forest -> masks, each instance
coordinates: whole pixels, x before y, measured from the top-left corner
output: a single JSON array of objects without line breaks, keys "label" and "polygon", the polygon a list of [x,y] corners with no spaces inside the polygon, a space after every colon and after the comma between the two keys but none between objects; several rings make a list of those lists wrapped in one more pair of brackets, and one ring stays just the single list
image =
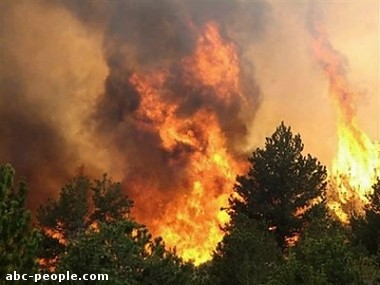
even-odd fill
[{"label": "forest", "polygon": [[[63,186],[57,199],[47,201],[34,214],[25,206],[28,195],[28,181],[14,178],[17,170],[4,161],[0,168],[0,284],[30,284],[24,281],[5,282],[6,275],[15,271],[23,273],[47,272],[102,273],[108,274],[109,281],[65,281],[61,284],[178,285],[232,284],[237,285],[261,284],[274,285],[309,284],[380,284],[380,178],[373,186],[372,193],[368,198],[369,202],[360,213],[353,211],[348,223],[342,223],[328,205],[327,193],[331,186],[326,168],[318,159],[309,154],[304,154],[304,145],[299,134],[294,134],[289,126],[281,123],[271,136],[267,137],[262,148],[255,149],[248,158],[249,168],[247,172],[237,176],[228,205],[220,210],[228,212],[229,222],[219,226],[224,235],[213,252],[211,260],[199,265],[183,260],[176,252],[176,248],[169,248],[161,237],[154,237],[147,227],[134,218],[131,212],[134,203],[120,183],[114,181],[106,174],[96,179],[79,175]],[[41,280],[38,284],[55,284],[58,282]]]}]

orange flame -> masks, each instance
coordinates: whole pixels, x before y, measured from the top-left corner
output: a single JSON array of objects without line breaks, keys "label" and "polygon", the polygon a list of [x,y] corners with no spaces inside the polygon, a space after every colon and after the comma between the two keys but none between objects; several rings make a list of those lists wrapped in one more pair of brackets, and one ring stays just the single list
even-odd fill
[{"label": "orange flame", "polygon": [[[167,94],[173,91],[167,89],[165,84],[170,76],[169,69],[160,69],[153,72],[137,72],[130,77],[130,81],[141,96],[140,108],[135,115],[140,128],[157,133],[160,138],[161,147],[169,152],[180,146],[186,146],[186,150],[180,152],[179,156],[168,162],[177,167],[183,178],[182,189],[176,189],[176,193],[187,193],[176,197],[171,196],[170,201],[158,191],[153,191],[156,185],[146,186],[147,182],[143,181],[134,187],[139,188],[137,202],[146,204],[151,199],[158,201],[166,201],[163,213],[158,220],[152,221],[152,217],[143,217],[145,213],[136,213],[137,218],[141,219],[147,223],[153,234],[161,235],[168,246],[176,248],[177,253],[186,260],[193,260],[196,265],[210,259],[212,251],[223,236],[220,226],[228,221],[228,215],[220,209],[228,204],[228,198],[232,190],[236,175],[242,171],[244,164],[229,152],[225,135],[221,129],[217,117],[210,108],[203,107],[187,117],[177,115],[178,107],[177,103],[167,98]],[[240,88],[239,78],[240,72],[237,55],[233,44],[224,42],[219,34],[217,24],[209,23],[205,28],[197,43],[194,55],[181,59],[181,67],[184,72],[184,79],[186,86],[201,86],[213,89],[211,93],[199,94],[203,96],[216,96],[215,100],[226,105],[230,104],[232,97],[243,98]],[[145,209],[145,211],[156,211],[159,209]],[[147,191],[147,187],[154,188]]]},{"label": "orange flame", "polygon": [[343,57],[331,45],[324,31],[317,25],[315,29],[313,48],[314,54],[316,58],[322,66],[329,80],[330,94],[335,101],[338,113],[338,150],[336,158],[333,161],[331,170],[332,178],[332,182],[338,189],[337,196],[330,201],[330,206],[336,213],[343,222],[348,222],[349,215],[353,212],[360,213],[363,207],[368,201],[367,197],[372,191],[371,187],[376,181],[376,176],[379,175],[380,167],[380,145],[373,142],[370,139],[359,127],[356,115],[355,104],[355,100],[358,95],[350,86],[345,74],[345,63]]},{"label": "orange flame", "polygon": [[[46,227],[45,227],[41,229],[43,233],[44,234],[49,237],[55,239],[59,244],[63,245],[67,245],[67,241],[64,235],[60,230]],[[40,267],[45,269],[51,272],[54,272],[56,268],[56,264],[58,260],[58,256],[56,256],[52,258],[38,258],[37,262]],[[62,225],[59,221],[57,227],[60,228]]]},{"label": "orange flame", "polygon": [[236,53],[236,46],[232,43],[224,43],[219,34],[218,27],[215,23],[210,23],[205,28],[203,35],[198,40],[197,48],[194,57],[189,58],[184,60],[184,64],[189,70],[193,78],[197,79],[206,86],[210,86],[217,90],[217,94],[221,99],[229,101],[231,97],[237,94],[244,98],[241,94],[239,78],[240,72],[238,61],[238,57]]},{"label": "orange flame", "polygon": [[[60,244],[65,245],[67,244],[67,241],[62,232],[61,232],[57,230],[52,228],[46,228],[48,227],[44,228],[43,229],[44,234],[58,241]],[[60,226],[60,223],[57,225]]]}]

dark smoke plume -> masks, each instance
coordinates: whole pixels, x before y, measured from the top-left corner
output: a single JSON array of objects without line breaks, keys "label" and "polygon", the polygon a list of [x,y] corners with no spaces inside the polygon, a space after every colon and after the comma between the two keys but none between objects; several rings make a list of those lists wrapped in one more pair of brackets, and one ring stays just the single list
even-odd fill
[{"label": "dark smoke plume", "polygon": [[[21,62],[15,46],[24,44],[15,34],[19,32],[17,22],[21,20],[14,18],[14,8],[11,2],[1,2],[0,7],[0,124],[0,163],[11,162],[19,174],[28,181],[28,185],[32,188],[31,198],[31,207],[41,202],[47,197],[52,187],[57,189],[75,170],[75,152],[67,143],[65,138],[57,129],[51,117],[47,114],[43,100],[39,100],[41,96],[31,93],[28,84],[32,79],[28,62]],[[40,90],[40,95],[48,97],[54,95],[46,94],[44,90]]]},{"label": "dark smoke plume", "polygon": [[[32,190],[31,195],[35,203],[40,203],[53,185],[41,184],[50,179],[58,185],[75,172],[76,167],[88,164],[78,149],[65,136],[59,122],[64,113],[54,114],[54,110],[48,108],[54,95],[42,90],[38,96],[30,93],[29,83],[33,78],[33,68],[19,58],[14,46],[23,43],[23,37],[14,38],[13,34],[18,32],[20,18],[15,17],[14,11],[32,5],[42,6],[40,17],[58,10],[64,10],[85,27],[88,34],[99,33],[103,35],[102,51],[104,60],[108,68],[108,75],[104,82],[104,92],[98,95],[90,114],[77,123],[96,139],[94,143],[112,153],[123,154],[122,160],[130,171],[126,171],[125,181],[141,177],[154,181],[162,191],[175,190],[176,185],[187,182],[181,177],[180,164],[187,165],[181,154],[192,151],[187,145],[180,145],[170,152],[161,148],[159,134],[139,129],[134,116],[140,105],[141,96],[129,80],[129,76],[137,71],[148,71],[163,67],[172,71],[170,78],[166,83],[169,93],[164,95],[167,102],[175,102],[179,105],[177,117],[189,116],[201,108],[213,109],[227,138],[230,151],[239,155],[238,142],[244,141],[247,130],[245,119],[253,116],[259,104],[259,90],[255,82],[252,65],[244,56],[244,49],[261,38],[270,6],[264,2],[231,0],[209,1],[198,0],[174,1],[76,1],[50,1],[35,3],[22,2],[16,5],[9,1],[1,4],[0,59],[2,63],[0,69],[0,161],[10,161],[22,176],[26,177]],[[240,55],[241,81],[250,106],[244,106],[238,98],[226,106],[216,100],[212,90],[206,86],[187,86],[182,79],[184,72],[177,64],[181,59],[192,54],[200,31],[206,23],[211,21],[218,22],[223,39],[234,43],[238,47]],[[71,100],[62,93],[60,100],[65,102]],[[24,36],[28,38],[28,31],[22,31]],[[173,159],[179,163],[170,164]],[[45,31],[49,35],[49,26]]]}]

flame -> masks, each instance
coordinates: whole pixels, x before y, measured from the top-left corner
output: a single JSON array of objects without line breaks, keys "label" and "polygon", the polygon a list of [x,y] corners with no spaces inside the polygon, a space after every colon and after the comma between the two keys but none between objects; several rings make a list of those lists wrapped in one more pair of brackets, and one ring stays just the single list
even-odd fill
[{"label": "flame", "polygon": [[184,60],[184,63],[193,78],[197,79],[206,86],[210,86],[218,91],[217,92],[220,99],[228,101],[237,94],[243,98],[240,86],[239,75],[240,77],[239,60],[236,51],[236,46],[232,43],[224,43],[219,33],[217,23],[212,22],[205,26],[205,30],[198,40],[198,42],[194,57]]},{"label": "flame", "polygon": [[[143,211],[155,211],[159,209],[163,211],[159,219],[153,220],[154,213],[149,213],[148,217],[142,213],[136,212],[137,218],[146,222],[153,234],[162,236],[168,246],[176,249],[177,253],[185,260],[193,260],[196,265],[210,259],[212,252],[224,234],[219,227],[229,220],[227,213],[220,210],[228,204],[228,198],[232,191],[236,175],[245,168],[245,164],[228,150],[227,140],[216,115],[210,106],[201,108],[186,117],[178,115],[179,104],[174,100],[170,100],[173,91],[166,84],[172,75],[169,68],[161,68],[147,72],[137,72],[132,75],[129,80],[141,96],[140,107],[134,115],[139,128],[159,135],[160,141],[160,147],[168,153],[176,153],[168,163],[177,168],[182,178],[180,185],[176,185],[175,193],[168,198],[159,191],[155,191],[157,186],[147,181],[141,181],[132,186],[138,189],[139,197],[133,197],[137,203],[144,204],[154,200],[156,205],[164,204],[163,208],[147,209]],[[223,41],[215,23],[209,23],[203,29],[194,52],[191,56],[183,58],[180,63],[182,74],[181,80],[185,87],[201,86],[199,96],[213,96],[214,101],[228,106],[235,97],[242,101],[244,97],[240,87],[239,77],[240,73],[236,48],[233,44]],[[211,88],[212,92],[202,92]],[[173,94],[178,98],[182,94]]]},{"label": "flame", "polygon": [[[60,244],[66,246],[67,244],[67,240],[63,233],[58,229],[62,227],[62,223],[58,222],[57,227],[58,228],[54,228],[44,227],[41,229],[43,233],[44,234],[49,237],[54,239]],[[52,258],[39,258],[38,257],[37,262],[40,267],[45,269],[51,272],[55,272],[56,266],[58,260],[58,256],[56,256]]]},{"label": "flame", "polygon": [[380,170],[380,145],[375,143],[360,129],[356,115],[355,104],[355,100],[359,94],[353,90],[349,83],[345,73],[345,63],[344,59],[331,45],[325,33],[320,26],[315,26],[314,40],[313,47],[314,55],[321,65],[329,80],[330,95],[334,99],[338,115],[337,131],[338,137],[338,149],[336,157],[333,161],[331,169],[332,183],[338,191],[330,202],[330,206],[336,213],[343,222],[348,222],[349,215],[353,213],[361,213],[364,205],[368,203],[368,194],[372,193],[372,185],[376,182],[376,178]]},{"label": "flame", "polygon": [[[67,245],[67,241],[63,233],[57,229],[51,228],[46,227],[42,229],[43,233],[47,236],[52,238],[56,240],[61,244],[63,245]],[[62,226],[61,225],[60,221],[58,224],[58,227]]]}]

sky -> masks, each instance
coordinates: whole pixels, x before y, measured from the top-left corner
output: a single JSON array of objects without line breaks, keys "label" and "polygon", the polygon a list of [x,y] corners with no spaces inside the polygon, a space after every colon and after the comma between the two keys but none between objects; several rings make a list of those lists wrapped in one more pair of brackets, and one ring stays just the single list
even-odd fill
[{"label": "sky", "polygon": [[380,69],[380,42],[379,1],[313,1],[313,5],[305,1],[271,1],[273,17],[266,38],[253,48],[251,55],[256,67],[256,76],[262,90],[263,100],[252,130],[252,140],[256,145],[278,124],[278,120],[283,120],[292,126],[294,130],[301,133],[307,150],[328,165],[334,156],[336,149],[336,116],[331,98],[329,96],[328,81],[323,72],[313,58],[310,48],[310,36],[305,25],[305,18],[309,18],[310,9],[318,10],[319,16],[333,46],[337,50],[346,58],[348,66],[348,77],[354,90],[357,90],[358,96],[356,103],[359,123],[363,130],[375,141],[379,141],[380,135],[380,97],[379,93]]}]

